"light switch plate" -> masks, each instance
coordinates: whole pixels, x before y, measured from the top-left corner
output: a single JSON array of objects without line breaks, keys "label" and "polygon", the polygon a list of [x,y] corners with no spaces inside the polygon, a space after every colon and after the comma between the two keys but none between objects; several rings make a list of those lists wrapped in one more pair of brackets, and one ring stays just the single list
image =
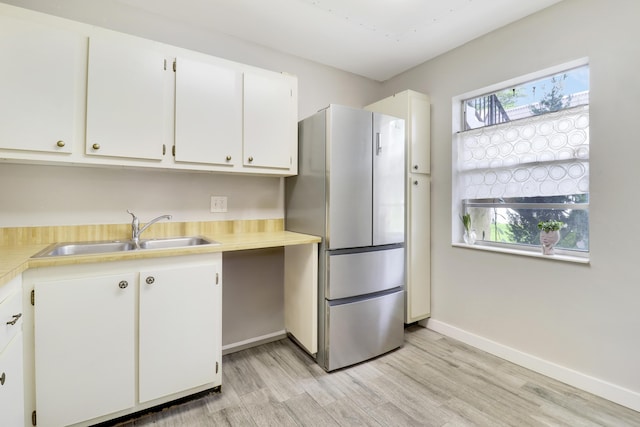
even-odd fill
[{"label": "light switch plate", "polygon": [[220,213],[227,212],[227,197],[225,196],[211,196],[211,210],[209,210],[213,213]]}]

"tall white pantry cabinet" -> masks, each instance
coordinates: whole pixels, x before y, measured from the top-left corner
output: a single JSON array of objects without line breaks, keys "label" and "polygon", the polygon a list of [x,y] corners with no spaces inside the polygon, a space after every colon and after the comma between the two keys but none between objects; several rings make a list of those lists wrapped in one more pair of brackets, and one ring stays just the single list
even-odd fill
[{"label": "tall white pantry cabinet", "polygon": [[412,323],[430,317],[431,298],[430,265],[430,98],[426,95],[409,89],[364,107],[368,110],[387,114],[404,119],[406,128],[406,168],[407,172],[406,191],[406,282],[405,323]]}]

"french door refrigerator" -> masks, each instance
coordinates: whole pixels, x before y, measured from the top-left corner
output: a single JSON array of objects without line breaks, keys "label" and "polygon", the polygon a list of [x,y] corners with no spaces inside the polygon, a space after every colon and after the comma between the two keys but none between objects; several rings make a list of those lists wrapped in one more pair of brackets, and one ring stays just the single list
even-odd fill
[{"label": "french door refrigerator", "polygon": [[285,179],[286,230],[320,235],[318,291],[318,352],[315,359],[325,370],[330,371],[363,361],[399,347],[403,342],[405,259],[404,240],[405,236],[404,211],[405,189],[404,120],[377,113],[334,104],[299,122],[299,175]]}]

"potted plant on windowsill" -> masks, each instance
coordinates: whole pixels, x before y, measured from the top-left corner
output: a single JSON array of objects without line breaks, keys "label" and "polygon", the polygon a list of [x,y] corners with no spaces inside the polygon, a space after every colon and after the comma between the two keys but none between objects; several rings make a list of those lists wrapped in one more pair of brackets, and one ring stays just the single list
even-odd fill
[{"label": "potted plant on windowsill", "polygon": [[541,231],[540,232],[540,241],[542,245],[542,253],[545,255],[554,255],[554,248],[560,239],[560,234],[559,230],[564,226],[563,222],[556,220],[551,220],[547,221],[541,221],[538,223],[538,227]]},{"label": "potted plant on windowsill", "polygon": [[474,244],[476,240],[476,235],[475,230],[471,230],[471,215],[468,213],[461,215],[461,219],[465,230],[463,236],[464,242],[467,244]]}]

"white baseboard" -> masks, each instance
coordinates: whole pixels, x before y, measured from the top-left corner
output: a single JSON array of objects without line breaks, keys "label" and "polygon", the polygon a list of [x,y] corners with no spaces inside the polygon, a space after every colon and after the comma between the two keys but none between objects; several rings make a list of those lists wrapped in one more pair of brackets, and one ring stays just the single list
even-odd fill
[{"label": "white baseboard", "polygon": [[281,330],[276,332],[256,337],[238,342],[225,345],[222,348],[222,355],[233,353],[249,348],[258,346],[264,344],[282,339],[287,337],[287,334],[285,330]]},{"label": "white baseboard", "polygon": [[506,360],[588,392],[640,412],[640,393],[607,382],[540,358],[507,346],[434,319],[429,319],[426,324],[427,328],[470,345]]}]

